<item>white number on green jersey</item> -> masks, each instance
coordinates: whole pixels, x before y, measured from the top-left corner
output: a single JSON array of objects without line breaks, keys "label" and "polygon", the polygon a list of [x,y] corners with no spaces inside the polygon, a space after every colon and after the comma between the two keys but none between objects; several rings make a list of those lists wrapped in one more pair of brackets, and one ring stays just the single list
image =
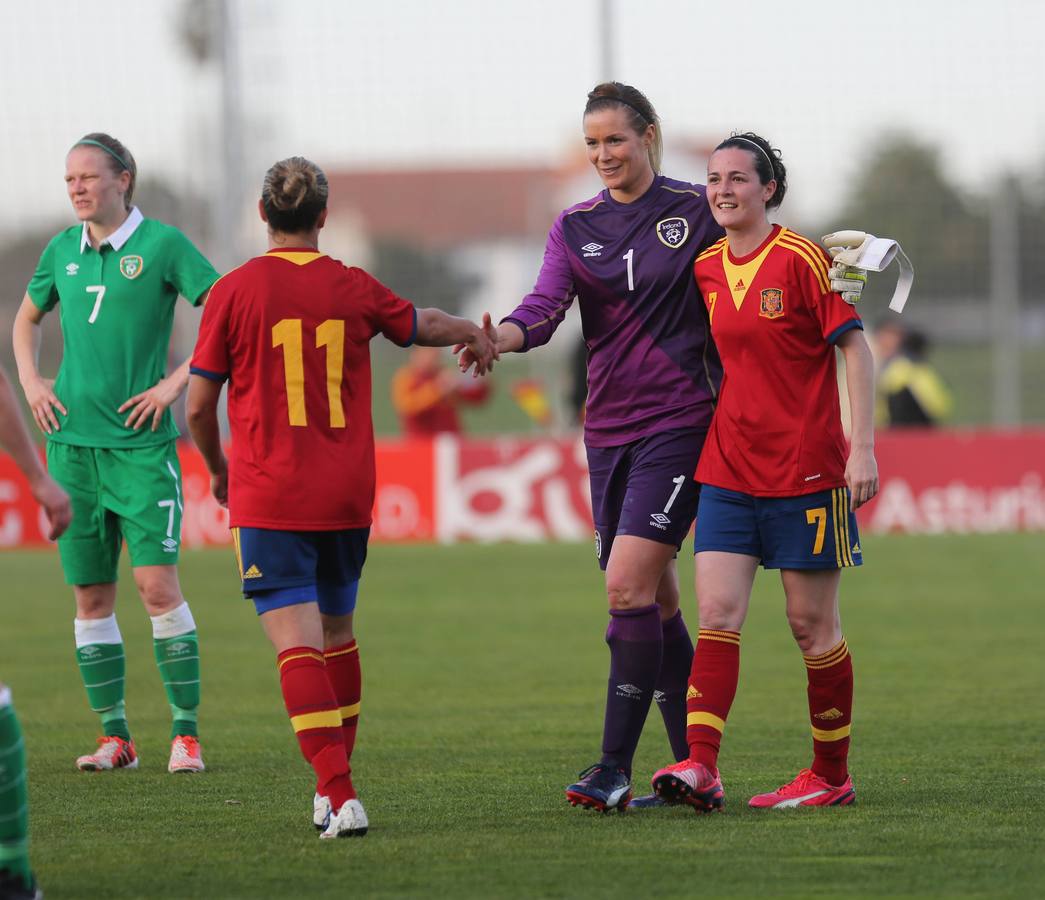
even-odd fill
[{"label": "white number on green jersey", "polygon": [[93,293],[97,294],[93,309],[88,319],[88,323],[92,324],[96,321],[106,290],[105,285],[90,285],[86,287],[87,294]]}]

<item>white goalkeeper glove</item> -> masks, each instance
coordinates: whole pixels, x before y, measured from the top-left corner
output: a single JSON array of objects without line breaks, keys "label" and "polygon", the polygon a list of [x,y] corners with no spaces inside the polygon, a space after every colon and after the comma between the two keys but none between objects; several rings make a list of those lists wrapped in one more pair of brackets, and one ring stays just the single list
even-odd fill
[{"label": "white goalkeeper glove", "polygon": [[840,293],[846,302],[853,304],[858,301],[866,281],[868,271],[882,272],[894,259],[898,262],[900,273],[889,308],[897,312],[902,312],[913,283],[913,267],[897,242],[890,239],[881,239],[861,231],[846,230],[825,235],[822,240],[833,260],[829,273],[831,288]]}]

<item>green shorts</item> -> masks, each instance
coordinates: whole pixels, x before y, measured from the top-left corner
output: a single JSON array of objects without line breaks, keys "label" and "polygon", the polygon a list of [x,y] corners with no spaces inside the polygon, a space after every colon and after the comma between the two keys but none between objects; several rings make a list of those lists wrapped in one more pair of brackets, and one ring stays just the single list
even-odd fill
[{"label": "green shorts", "polygon": [[138,449],[99,449],[52,442],[47,443],[47,463],[50,474],[71,496],[73,516],[70,528],[57,540],[66,583],[77,585],[115,582],[122,541],[126,539],[133,566],[174,565],[178,561],[183,504],[180,468],[174,441]]}]

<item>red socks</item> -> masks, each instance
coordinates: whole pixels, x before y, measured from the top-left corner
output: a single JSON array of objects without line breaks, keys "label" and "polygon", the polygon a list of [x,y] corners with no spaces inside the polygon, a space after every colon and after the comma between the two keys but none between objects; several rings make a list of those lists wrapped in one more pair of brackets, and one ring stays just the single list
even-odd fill
[{"label": "red socks", "polygon": [[337,647],[327,648],[324,652],[327,676],[333,688],[339,708],[344,743],[347,757],[351,760],[357,729],[360,709],[361,689],[361,669],[357,642],[353,640],[348,643]]},{"label": "red socks", "polygon": [[819,776],[833,786],[842,786],[848,777],[847,759],[850,740],[853,687],[852,660],[844,637],[838,645],[825,653],[815,656],[804,656],[808,679],[808,698],[813,738],[814,758],[811,768]]},{"label": "red socks", "polygon": [[740,632],[700,629],[693,659],[686,698],[687,718],[686,738],[690,748],[690,759],[702,764],[713,772],[717,770],[717,759],[725,722],[736,693],[739,675],[740,653]]},{"label": "red socks", "polygon": [[322,651],[309,647],[295,647],[280,653],[277,658],[281,687],[287,711],[303,754],[316,773],[318,793],[328,797],[334,812],[338,811],[344,802],[357,796],[351,784],[349,764],[345,749],[339,705],[327,674]]}]

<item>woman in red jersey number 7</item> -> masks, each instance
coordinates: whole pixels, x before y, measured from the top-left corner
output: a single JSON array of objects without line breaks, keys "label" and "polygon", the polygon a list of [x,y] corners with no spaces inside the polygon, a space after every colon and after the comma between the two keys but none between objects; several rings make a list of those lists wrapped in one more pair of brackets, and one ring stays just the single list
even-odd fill
[{"label": "woman in red jersey number 7", "polygon": [[[353,624],[359,580],[366,556],[375,486],[369,343],[379,333],[400,346],[466,344],[483,374],[496,354],[480,326],[436,309],[418,309],[358,268],[348,267],[318,250],[318,238],[327,216],[328,183],[323,171],[306,159],[296,157],[276,163],[266,174],[258,210],[268,226],[269,252],[247,262],[218,281],[204,315],[191,367],[188,413],[190,430],[209,468],[214,496],[229,509],[244,593],[252,602],[277,655],[281,692],[302,752],[316,774],[312,823],[328,838],[364,835],[369,822],[352,783],[350,762],[360,713],[361,671]],[[216,406],[225,380],[229,383],[230,460],[227,464],[220,440]]]},{"label": "woman in red jersey number 7", "polygon": [[[878,472],[873,450],[873,362],[858,315],[829,285],[829,257],[812,241],[767,220],[767,211],[780,205],[786,189],[786,171],[778,152],[758,135],[747,133],[728,138],[717,147],[708,164],[708,203],[727,236],[698,257],[694,268],[724,367],[721,395],[695,476],[702,485],[695,542],[700,629],[687,692],[688,759],[660,770],[653,778],[654,791],[667,800],[688,803],[700,812],[723,808],[724,798],[717,763],[721,738],[738,683],[741,632],[757,567],[780,569],[788,621],[807,668],[813,762],[786,785],[750,799],[752,808],[847,805],[856,797],[847,766],[852,711],[853,669],[840,622],[838,596],[842,569],[862,564],[854,510],[878,493]],[[842,430],[836,373],[835,347],[843,353],[853,432],[848,453]]]}]

